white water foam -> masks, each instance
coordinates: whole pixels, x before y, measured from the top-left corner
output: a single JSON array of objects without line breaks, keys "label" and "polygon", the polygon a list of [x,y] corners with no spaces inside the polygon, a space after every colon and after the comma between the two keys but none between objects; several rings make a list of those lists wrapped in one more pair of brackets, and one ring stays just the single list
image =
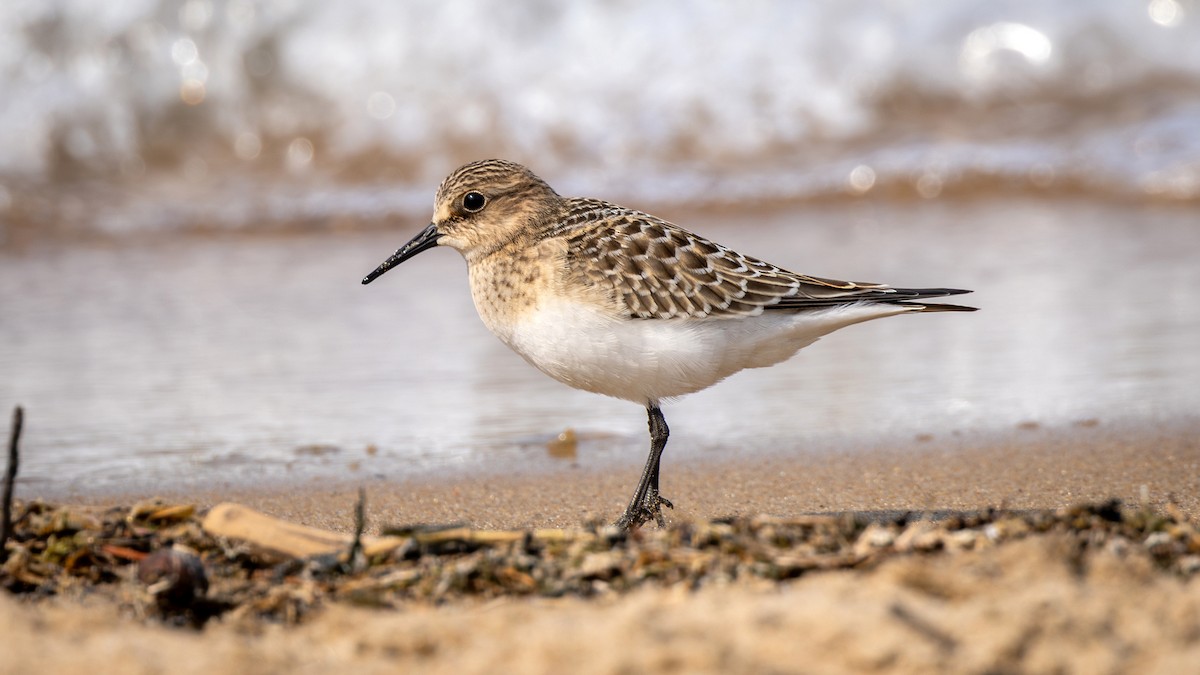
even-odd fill
[{"label": "white water foam", "polygon": [[[349,183],[401,183],[429,187],[461,160],[503,155],[532,165],[569,193],[579,190],[651,200],[797,198],[871,191],[898,184],[927,198],[959,185],[1065,186],[1109,194],[1200,200],[1200,4],[1183,0],[1098,0],[1070,3],[980,0],[954,3],[888,2],[635,3],[445,2],[141,0],[105,4],[77,0],[16,0],[0,4],[0,162],[0,207],[20,197],[18,188],[78,175],[139,181],[151,173],[190,183],[219,177],[333,175]],[[262,205],[226,216],[232,226],[262,215]],[[380,205],[351,199],[341,206],[370,215]],[[180,220],[221,217],[185,210]],[[388,203],[408,206],[408,195]]]}]

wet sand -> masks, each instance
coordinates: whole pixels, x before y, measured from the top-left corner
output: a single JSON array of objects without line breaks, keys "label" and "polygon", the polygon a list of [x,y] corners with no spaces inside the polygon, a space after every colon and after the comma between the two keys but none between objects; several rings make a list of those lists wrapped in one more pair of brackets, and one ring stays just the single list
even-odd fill
[{"label": "wet sand", "polygon": [[[1115,498],[1137,505],[1147,496],[1150,507],[1161,507],[1170,497],[1187,513],[1200,518],[1200,419],[1141,425],[1109,425],[1092,419],[1054,430],[1029,423],[1003,434],[902,441],[888,446],[846,448],[844,452],[790,454],[780,451],[763,456],[745,456],[733,451],[729,460],[689,460],[686,448],[669,448],[664,455],[662,490],[677,508],[665,513],[672,521],[760,515],[780,517],[819,513],[891,513],[963,510],[983,508],[1048,509]],[[621,513],[637,480],[644,457],[631,455],[627,464],[614,464],[602,470],[566,468],[521,473],[469,472],[410,482],[352,481],[332,477],[303,484],[192,491],[159,491],[160,496],[207,505],[234,500],[279,517],[327,529],[350,531],[358,487],[367,488],[370,526],[459,523],[486,529],[572,527],[596,520],[611,522]],[[127,504],[146,497],[146,492],[77,499],[90,505]]]},{"label": "wet sand", "polygon": [[[332,605],[298,628],[217,621],[199,633],[168,629],[123,616],[112,604],[60,600],[31,605],[0,596],[0,635],[5,646],[4,673],[32,670],[151,672],[321,672],[352,667],[363,673],[412,668],[427,672],[1098,672],[1181,672],[1200,658],[1200,574],[1183,579],[1159,569],[1145,553],[1101,546],[1084,557],[1063,538],[1050,533],[973,551],[902,556],[868,570],[810,572],[793,583],[739,582],[724,588],[645,590],[599,599],[507,599],[412,606],[399,613]],[[819,458],[776,455],[735,462],[673,462],[664,467],[663,490],[677,505],[672,520],[761,513],[778,516],[849,511],[874,515],[899,511],[936,511],[978,508],[1051,509],[1114,497],[1160,509],[1171,498],[1192,521],[1200,516],[1200,423],[1193,421],[1119,428],[1091,421],[1061,429],[1022,427],[1003,437],[933,440]],[[479,528],[572,526],[618,515],[638,466],[615,471],[565,469],[531,475],[477,475],[432,482],[367,484],[370,525],[462,522]],[[356,484],[185,495],[201,505],[234,499],[292,521],[347,531]]]}]

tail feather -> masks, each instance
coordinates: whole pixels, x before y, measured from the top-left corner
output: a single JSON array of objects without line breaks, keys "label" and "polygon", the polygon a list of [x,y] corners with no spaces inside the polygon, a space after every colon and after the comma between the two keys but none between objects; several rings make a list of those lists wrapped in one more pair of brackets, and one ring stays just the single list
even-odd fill
[{"label": "tail feather", "polygon": [[975,307],[941,303],[897,302],[899,303],[891,303],[901,306],[913,308],[913,311],[922,312],[971,312],[979,310]]},{"label": "tail feather", "polygon": [[[978,311],[976,307],[942,303],[926,303],[918,301],[925,298],[941,297],[971,293],[971,290],[943,288],[905,289],[895,289],[896,293],[903,296],[890,303],[907,307],[912,307],[915,312],[965,312]],[[889,301],[883,298],[883,302]]]},{"label": "tail feather", "polygon": [[940,297],[971,293],[971,290],[947,288],[891,288],[891,292],[898,296],[897,300],[909,300],[934,297]]}]

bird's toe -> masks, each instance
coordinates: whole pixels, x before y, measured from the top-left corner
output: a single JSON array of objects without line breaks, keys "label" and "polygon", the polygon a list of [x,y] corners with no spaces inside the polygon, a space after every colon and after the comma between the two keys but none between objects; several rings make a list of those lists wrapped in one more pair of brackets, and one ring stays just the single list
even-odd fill
[{"label": "bird's toe", "polygon": [[660,495],[657,490],[649,490],[644,499],[639,503],[630,505],[625,512],[613,525],[623,530],[630,530],[638,528],[647,522],[653,521],[660,527],[665,527],[666,522],[662,510],[663,506],[673,509],[673,503]]}]

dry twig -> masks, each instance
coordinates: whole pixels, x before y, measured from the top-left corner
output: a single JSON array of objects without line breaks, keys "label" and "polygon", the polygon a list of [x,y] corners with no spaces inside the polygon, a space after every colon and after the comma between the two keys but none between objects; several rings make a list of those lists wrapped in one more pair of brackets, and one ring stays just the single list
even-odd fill
[{"label": "dry twig", "polygon": [[6,545],[12,531],[12,502],[14,485],[19,465],[19,441],[23,425],[23,409],[19,406],[15,406],[8,448],[8,462],[4,477],[2,501],[2,512],[0,512],[0,563],[7,561],[7,550]]}]

